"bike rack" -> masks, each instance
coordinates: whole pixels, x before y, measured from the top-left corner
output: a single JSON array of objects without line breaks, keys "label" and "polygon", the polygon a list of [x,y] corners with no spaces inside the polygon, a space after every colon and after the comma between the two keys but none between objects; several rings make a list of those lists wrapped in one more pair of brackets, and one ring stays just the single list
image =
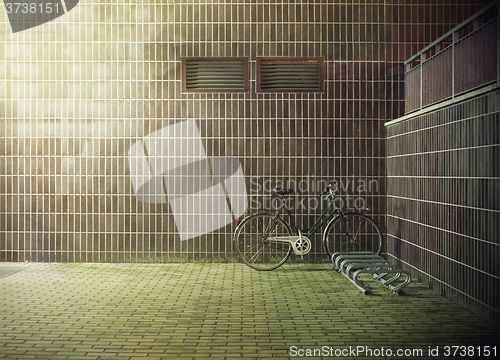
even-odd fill
[{"label": "bike rack", "polygon": [[[369,274],[384,285],[397,294],[401,294],[401,289],[407,286],[411,281],[411,277],[408,271],[401,269],[375,253],[367,251],[360,251],[358,252],[335,252],[332,256],[332,270],[336,270],[345,276],[360,290],[366,295],[371,293],[372,289],[363,284],[357,277],[361,274]],[[402,277],[403,275],[405,280],[396,285],[395,282]],[[388,275],[392,275],[391,277],[387,278]]]}]

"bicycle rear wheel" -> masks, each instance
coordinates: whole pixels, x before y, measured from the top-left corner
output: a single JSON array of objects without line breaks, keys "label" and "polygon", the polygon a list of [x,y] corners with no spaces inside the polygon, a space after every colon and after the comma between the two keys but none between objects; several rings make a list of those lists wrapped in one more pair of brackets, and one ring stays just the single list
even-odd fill
[{"label": "bicycle rear wheel", "polygon": [[[287,260],[290,255],[292,245],[288,242],[271,242],[263,238],[264,233],[272,223],[274,216],[273,214],[260,212],[249,216],[242,221],[235,229],[234,238],[237,251],[242,260],[249,266],[258,270],[270,270],[275,269],[283,264]],[[268,237],[283,236],[288,236],[292,235],[290,227],[282,218],[278,217],[274,226],[268,233]]]},{"label": "bicycle rear wheel", "polygon": [[372,219],[365,215],[358,213],[346,213],[335,218],[328,224],[324,234],[323,240],[325,251],[330,259],[334,252],[344,251],[369,251],[380,255],[382,248],[382,235],[380,229]]}]

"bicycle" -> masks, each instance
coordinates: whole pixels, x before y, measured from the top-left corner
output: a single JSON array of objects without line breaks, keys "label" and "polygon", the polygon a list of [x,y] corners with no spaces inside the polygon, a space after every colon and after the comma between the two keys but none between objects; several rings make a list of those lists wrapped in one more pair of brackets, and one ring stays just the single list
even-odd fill
[{"label": "bicycle", "polygon": [[[326,196],[328,203],[327,207],[310,228],[301,231],[297,228],[289,207],[285,205],[293,193],[292,189],[273,188],[271,195],[271,202],[274,198],[280,200],[280,204],[276,211],[264,210],[249,214],[242,219],[236,227],[232,237],[239,255],[245,264],[257,270],[273,270],[284,264],[290,256],[292,250],[302,258],[311,250],[312,245],[310,239],[323,225],[327,223],[323,235],[323,246],[329,260],[334,252],[345,251],[370,251],[380,255],[382,247],[382,235],[379,228],[373,219],[365,214],[369,209],[363,207],[360,212],[344,211],[341,199],[337,194],[338,190],[333,188],[335,183],[333,180],[318,196]],[[289,223],[282,216],[284,208],[288,214]],[[302,235],[305,232],[307,236]]]}]

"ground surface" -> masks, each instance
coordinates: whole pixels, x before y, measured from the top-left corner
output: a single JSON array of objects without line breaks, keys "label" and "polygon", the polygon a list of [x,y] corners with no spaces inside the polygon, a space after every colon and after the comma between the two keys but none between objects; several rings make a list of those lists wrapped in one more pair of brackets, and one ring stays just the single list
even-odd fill
[{"label": "ground surface", "polygon": [[[198,358],[209,357],[221,359],[312,358],[371,358],[383,359],[470,358],[495,346],[499,357],[498,329],[418,282],[412,282],[405,290],[406,295],[398,296],[373,282],[374,294],[365,296],[340,274],[330,271],[328,265],[290,264],[269,272],[259,272],[241,264],[156,264],[30,263],[26,269],[0,279],[0,358],[19,359],[69,359]],[[470,346],[474,348],[446,348],[446,346]]]}]

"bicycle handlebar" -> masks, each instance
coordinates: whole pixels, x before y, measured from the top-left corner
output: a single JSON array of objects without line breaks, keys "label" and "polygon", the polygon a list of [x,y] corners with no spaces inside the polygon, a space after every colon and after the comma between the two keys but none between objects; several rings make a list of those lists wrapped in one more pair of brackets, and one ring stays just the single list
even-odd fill
[{"label": "bicycle handlebar", "polygon": [[329,192],[330,190],[331,192],[331,189],[335,182],[335,180],[331,180],[333,181],[330,181],[329,185],[320,193],[320,196],[322,196]]}]

